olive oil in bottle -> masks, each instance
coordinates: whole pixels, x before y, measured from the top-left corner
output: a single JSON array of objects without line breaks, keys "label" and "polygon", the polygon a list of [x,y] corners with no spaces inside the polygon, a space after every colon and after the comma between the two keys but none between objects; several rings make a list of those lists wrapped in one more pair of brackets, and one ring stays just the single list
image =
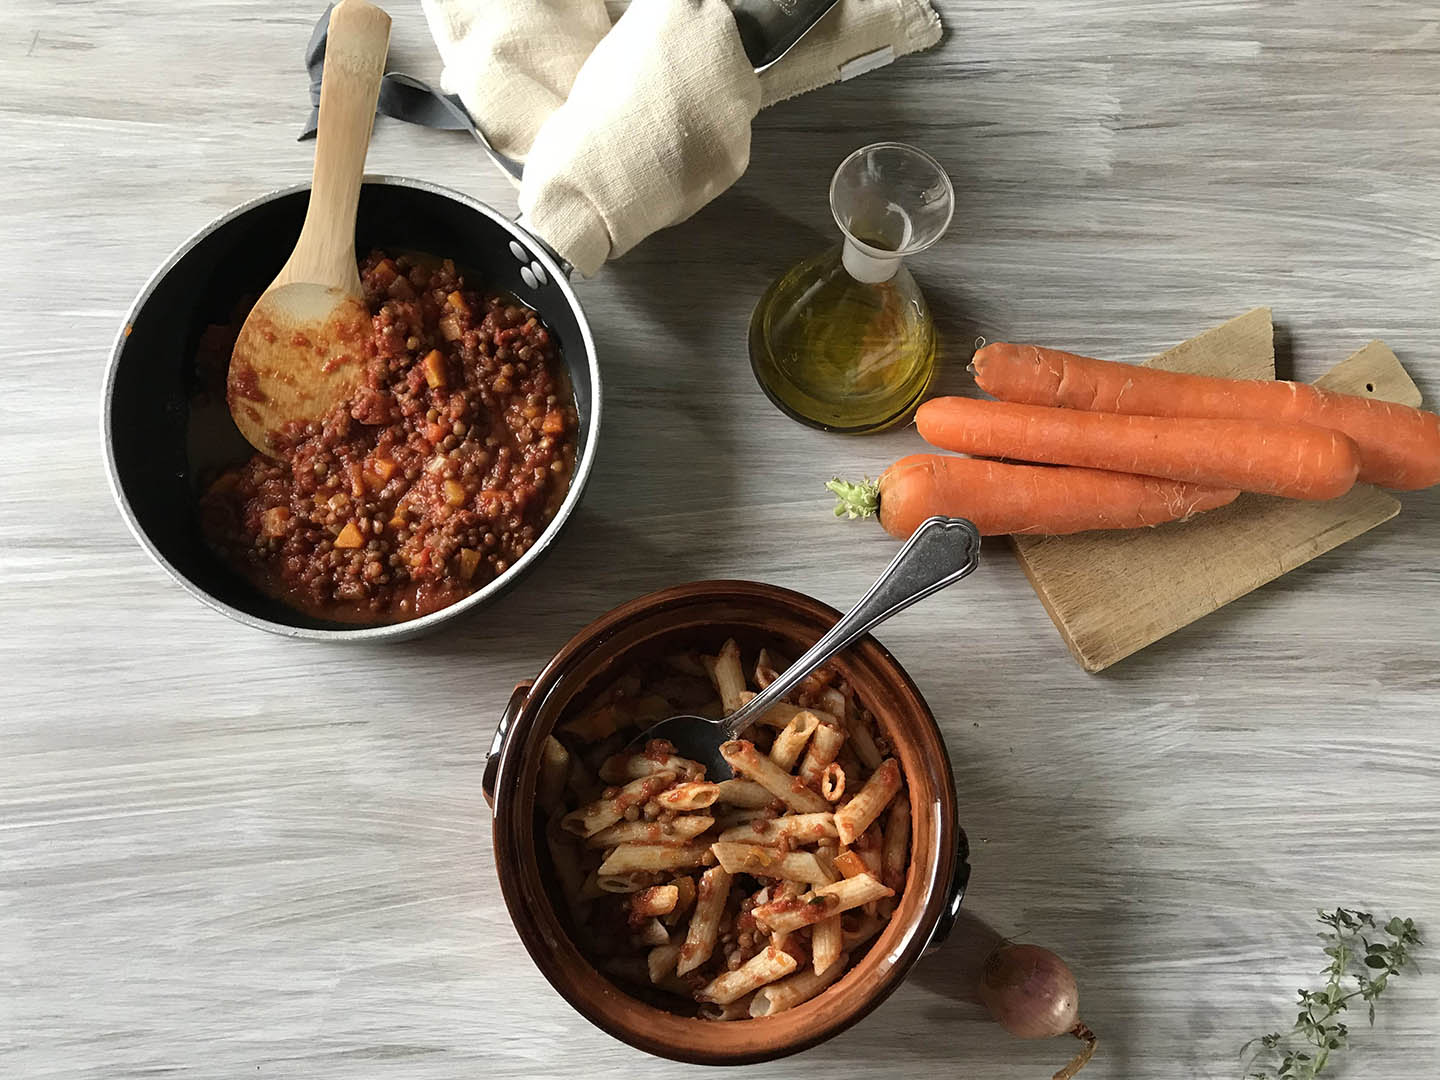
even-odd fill
[{"label": "olive oil in bottle", "polygon": [[749,351],[753,370],[762,388],[780,409],[802,422],[831,431],[854,433],[878,431],[906,417],[919,403],[931,381],[936,365],[936,337],[929,309],[903,259],[939,240],[949,222],[954,196],[947,176],[935,161],[912,147],[884,142],[856,150],[838,169],[831,187],[831,207],[844,235],[844,243],[801,261],[770,285],[757,304],[749,328]]},{"label": "olive oil in bottle", "polygon": [[902,266],[889,281],[874,284],[857,281],[843,266],[840,246],[802,261],[771,285],[755,310],[750,327],[750,355],[758,381],[775,404],[790,415],[828,430],[844,432],[877,431],[903,418],[918,404],[930,383],[935,367],[935,334],[929,310],[909,271]]}]

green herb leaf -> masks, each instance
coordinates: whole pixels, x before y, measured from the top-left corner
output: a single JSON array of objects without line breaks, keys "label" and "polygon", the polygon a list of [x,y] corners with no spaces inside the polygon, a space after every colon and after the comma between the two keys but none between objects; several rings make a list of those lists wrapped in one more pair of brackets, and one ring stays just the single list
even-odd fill
[{"label": "green herb leaf", "polygon": [[[1337,1018],[1355,997],[1367,1002],[1369,1024],[1374,1025],[1375,1001],[1386,987],[1389,977],[1408,969],[1419,970],[1409,954],[1410,947],[1423,944],[1412,919],[1393,917],[1381,926],[1372,914],[1354,909],[1337,908],[1332,911],[1317,911],[1318,922],[1331,929],[1317,936],[1327,943],[1322,951],[1331,961],[1321,972],[1327,980],[1320,989],[1298,989],[1296,1002],[1301,1008],[1290,1032],[1266,1034],[1242,1046],[1241,1055],[1247,1069],[1260,1065],[1260,1070],[1245,1073],[1245,1080],[1312,1080],[1323,1071],[1332,1051],[1348,1048],[1349,1027]],[[1365,931],[1382,931],[1390,941],[1370,941]],[[1347,992],[1342,984],[1353,977],[1356,989]],[[1372,977],[1368,971],[1380,972]]]}]

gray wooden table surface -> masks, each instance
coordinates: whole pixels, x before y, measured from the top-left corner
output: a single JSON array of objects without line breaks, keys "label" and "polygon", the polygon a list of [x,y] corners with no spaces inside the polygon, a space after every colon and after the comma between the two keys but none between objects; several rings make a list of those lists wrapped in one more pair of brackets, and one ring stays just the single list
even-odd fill
[{"label": "gray wooden table surface", "polygon": [[[478,779],[493,725],[510,689],[591,617],[641,592],[701,576],[747,576],[796,587],[841,605],[857,597],[895,549],[874,525],[833,521],[821,483],[834,473],[872,474],[919,442],[908,429],[861,441],[809,432],[777,415],[751,381],[743,345],[749,306],[773,274],[832,235],[824,194],[830,170],[856,144],[897,137],[930,149],[953,174],[960,200],[950,236],[914,263],[939,317],[954,388],[975,335],[1039,340],[1135,361],[1256,304],[1275,308],[1283,367],[1309,379],[1375,336],[1389,341],[1434,404],[1440,384],[1440,16],[1424,1],[975,0],[943,7],[948,36],[937,50],[768,111],[757,121],[749,175],[705,211],[579,286],[603,353],[608,413],[598,469],[578,520],[528,586],[445,636],[389,648],[315,647],[266,637],[201,608],[149,562],[126,532],[104,484],[97,430],[101,371],[124,310],[153,267],[203,222],[260,191],[307,178],[311,148],[293,140],[308,103],[299,56],[318,7],[279,0],[6,0],[0,7],[0,250],[6,281],[0,359],[0,1075],[25,1079],[134,1076],[378,1078],[683,1075],[596,1032],[549,989],[518,942],[498,895]],[[1402,517],[1095,678],[1075,666],[1002,543],[966,585],[898,618],[880,634],[927,694],[946,729],[976,866],[969,908],[1001,930],[1057,948],[1078,972],[1085,1017],[1103,1038],[1093,1077],[1235,1077],[1240,1043],[1293,1017],[1292,994],[1321,965],[1312,908],[1343,903],[1416,916],[1440,943],[1440,531],[1440,495],[1406,495]],[[964,943],[924,963],[883,1009],[828,1045],[744,1076],[1046,1077],[1071,1047],[1012,1041],[967,1002]],[[1440,949],[1431,948],[1428,974],[1398,981],[1336,1076],[1398,1078],[1440,1073]],[[379,122],[371,167],[430,178],[511,208],[514,196],[466,139]],[[393,66],[434,75],[436,66],[417,5],[394,3]]]}]

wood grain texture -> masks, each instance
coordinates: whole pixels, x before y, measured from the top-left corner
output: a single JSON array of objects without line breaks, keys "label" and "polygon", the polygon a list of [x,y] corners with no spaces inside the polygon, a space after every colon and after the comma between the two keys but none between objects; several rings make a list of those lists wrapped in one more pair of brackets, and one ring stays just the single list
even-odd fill
[{"label": "wood grain texture", "polygon": [[[97,432],[101,370],[128,303],[173,246],[234,203],[310,176],[302,47],[321,7],[276,0],[6,0],[0,7],[0,233],[9,274],[0,384],[0,1075],[31,1080],[288,1077],[310,1080],[690,1076],[694,1071],[638,1057],[583,1022],[549,990],[518,943],[498,893],[479,775],[493,726],[511,690],[589,618],[644,591],[703,576],[751,576],[850,603],[896,550],[878,527],[831,519],[823,480],[878,470],[919,443],[906,428],[863,440],[821,435],[780,418],[753,383],[743,346],[750,307],[775,272],[836,236],[824,196],[832,168],[857,144],[890,137],[922,145],[951,171],[959,201],[950,235],[912,262],[944,337],[943,392],[976,392],[964,370],[974,338],[1034,340],[1135,362],[1257,303],[1276,312],[1279,373],[1308,380],[1376,337],[1390,343],[1430,402],[1440,400],[1440,23],[1432,6],[1408,0],[972,0],[941,5],[948,36],[934,51],[762,112],[746,178],[704,211],[578,286],[603,356],[608,412],[596,473],[576,524],[524,588],[440,638],[378,648],[308,646],[259,635],[203,609],[151,565],[127,533],[105,487]],[[1416,916],[1440,940],[1439,495],[1405,494],[1403,516],[1094,677],[1075,667],[1004,543],[966,583],[888,622],[880,636],[925,691],[948,737],[975,868],[967,907],[1004,931],[1060,949],[1078,973],[1085,1016],[1104,1041],[1085,1077],[1235,1080],[1239,1044],[1290,1017],[1293,992],[1320,964],[1310,909],[1345,902]],[[1031,1080],[1051,1074],[1071,1047],[1009,1039],[968,1000],[963,932],[855,1030],[794,1060],[741,1070],[744,1079],[943,1077]],[[1385,1079],[1440,1074],[1440,968],[1431,945],[1423,977],[1397,982],[1337,1077]],[[377,122],[371,168],[430,177],[514,211],[514,193],[469,140]],[[428,77],[439,71],[417,5],[394,3],[391,67]]]},{"label": "wood grain texture", "polygon": [[[1060,537],[1012,536],[1016,557],[1072,654],[1086,671],[1099,672],[1320,555],[1397,516],[1401,503],[1372,485],[1357,485],[1344,495],[1324,502],[1303,502],[1247,494],[1214,511],[1151,529],[1089,533]],[[1274,377],[1271,312],[1261,307],[1211,329],[1152,359],[1145,366],[1249,380]],[[1418,405],[1418,390],[1388,346],[1372,341],[1315,382],[1323,388]]]}]

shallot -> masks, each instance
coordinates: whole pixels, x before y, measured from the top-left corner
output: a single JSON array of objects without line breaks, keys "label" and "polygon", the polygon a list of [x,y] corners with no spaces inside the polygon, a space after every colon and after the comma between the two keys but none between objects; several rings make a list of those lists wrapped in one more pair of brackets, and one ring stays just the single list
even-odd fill
[{"label": "shallot", "polygon": [[984,962],[980,983],[980,997],[998,1023],[1015,1036],[1029,1039],[1071,1034],[1086,1044],[1066,1066],[1054,1074],[1052,1080],[1071,1080],[1092,1057],[1098,1043],[1097,1036],[1079,1019],[1077,982],[1067,965],[1052,952],[1034,945],[1005,943],[993,950]]}]

